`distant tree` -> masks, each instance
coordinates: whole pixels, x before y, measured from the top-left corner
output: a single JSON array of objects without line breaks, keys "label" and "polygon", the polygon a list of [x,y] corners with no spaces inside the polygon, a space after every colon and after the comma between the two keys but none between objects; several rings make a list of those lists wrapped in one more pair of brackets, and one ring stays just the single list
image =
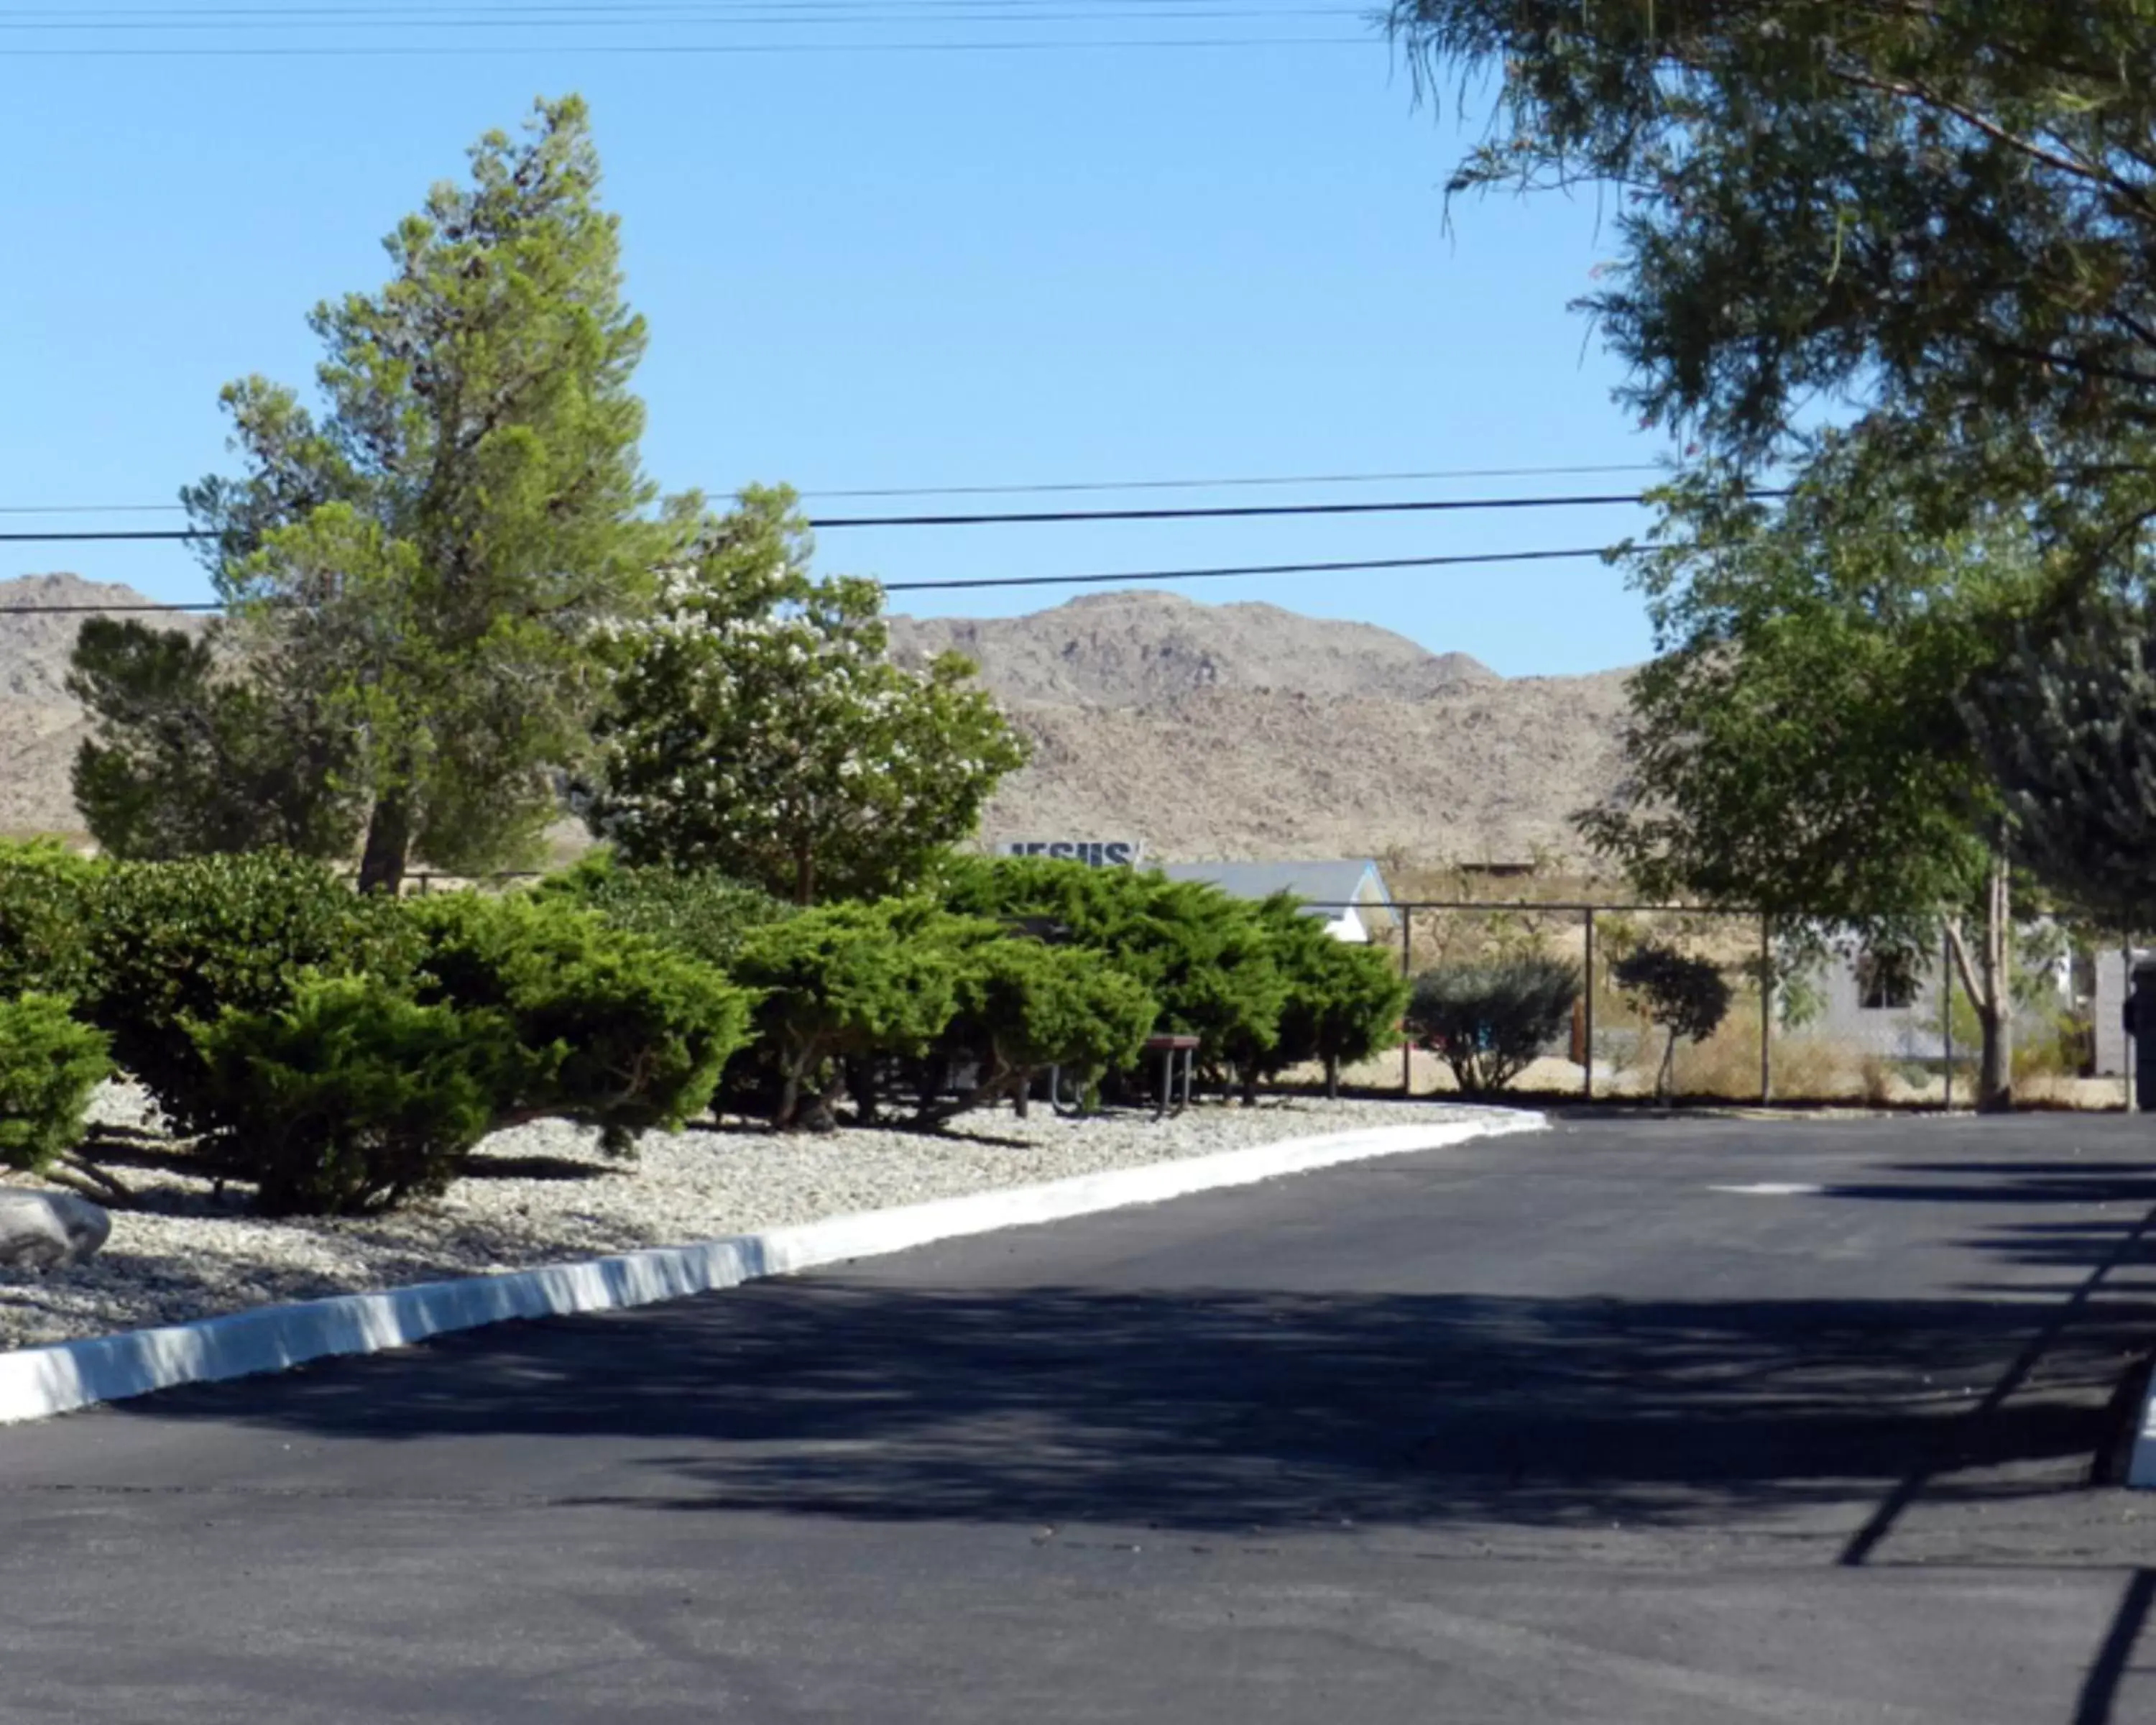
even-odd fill
[{"label": "distant tree", "polygon": [[66,685],[91,717],[92,734],[80,745],[71,774],[74,803],[102,850],[121,859],[149,860],[274,848],[325,859],[348,855],[365,810],[346,786],[354,754],[349,732],[332,720],[313,691],[219,671],[213,641],[114,619],[92,618],[80,630]]},{"label": "distant tree", "polygon": [[1640,997],[1651,1021],[1668,1033],[1656,1081],[1656,1096],[1666,1101],[1671,1093],[1675,1050],[1680,1038],[1697,1044],[1712,1036],[1726,1019],[1734,996],[1731,983],[1718,967],[1708,960],[1691,957],[1651,942],[1637,947],[1612,966],[1612,978],[1621,990]]},{"label": "distant tree", "polygon": [[[2045,578],[2024,524],[2007,510],[1963,532],[1942,533],[1906,488],[1907,471],[1861,437],[1830,440],[1786,502],[1770,507],[1726,470],[1705,469],[1666,490],[1662,524],[1627,557],[1653,622],[1658,655],[1633,676],[1624,745],[1627,776],[1579,824],[1595,850],[1621,866],[1645,894],[1746,906],[1772,917],[1792,954],[1811,957],[1826,934],[1928,949],[1944,916],[1955,963],[1983,1028],[1979,1105],[2002,1106],[2010,1099],[2010,890],[2003,836],[2007,814],[1962,711],[1962,691],[1994,658],[2000,621],[2038,602]],[[1973,914],[1982,931],[1974,952],[1964,921]]]},{"label": "distant tree", "polygon": [[2020,627],[2002,657],[1974,681],[1964,708],[2014,817],[2015,850],[2035,875],[2068,901],[2121,932],[2156,931],[2156,608],[2148,599],[2098,593],[2082,596],[2066,614]]},{"label": "distant tree", "polygon": [[707,526],[687,565],[667,575],[656,614],[624,632],[627,662],[599,730],[604,748],[588,820],[627,863],[714,869],[803,905],[828,898],[872,897],[916,890],[933,860],[972,830],[997,783],[1024,762],[1024,749],[963,657],[948,653],[919,671],[891,662],[880,590],[871,581],[810,577],[811,540],[789,490],[749,488],[734,512]]},{"label": "distant tree", "polygon": [[557,807],[556,773],[582,758],[604,678],[597,629],[644,603],[651,572],[680,542],[689,504],[658,517],[636,454],[644,410],[629,385],[645,342],[644,324],[621,302],[617,219],[598,208],[599,167],[582,101],[541,103],[523,142],[490,132],[472,149],[470,186],[442,183],[386,242],[396,274],[383,289],[319,305],[310,322],[327,351],[316,377],[326,405],[319,418],[288,388],[252,377],[223,392],[243,476],[207,480],[183,494],[234,618],[228,632],[235,664],[251,680],[273,662],[312,689],[352,739],[352,757],[333,777],[364,809],[363,887],[393,890],[414,853],[449,868],[474,869],[521,859]]}]

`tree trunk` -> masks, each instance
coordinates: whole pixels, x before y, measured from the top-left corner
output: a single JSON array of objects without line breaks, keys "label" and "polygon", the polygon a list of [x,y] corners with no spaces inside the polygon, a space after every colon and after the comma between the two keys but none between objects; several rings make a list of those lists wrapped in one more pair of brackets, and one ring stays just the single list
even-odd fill
[{"label": "tree trunk", "polygon": [[408,792],[402,788],[386,793],[376,800],[370,817],[360,869],[358,887],[362,893],[385,893],[394,896],[401,888],[412,838],[413,814]]},{"label": "tree trunk", "polygon": [[1328,1101],[1337,1101],[1341,1060],[1337,1054],[1328,1054],[1324,1058],[1326,1092]]},{"label": "tree trunk", "polygon": [[813,903],[815,884],[814,859],[812,853],[803,849],[795,856],[795,875],[794,901],[798,906],[807,907]]},{"label": "tree trunk", "polygon": [[1994,859],[1986,891],[1983,962],[1985,1000],[1979,1013],[1982,1033],[1977,1105],[1979,1111],[2005,1111],[2013,1105],[2011,1070],[2012,1014],[2010,890],[2006,861],[2002,855]]},{"label": "tree trunk", "polygon": [[2010,961],[2010,902],[2008,865],[2002,853],[1995,855],[1986,882],[1979,952],[1973,963],[1960,920],[1950,917],[1946,926],[1948,945],[1958,976],[1976,1016],[1980,1033],[1976,1105],[1979,1112],[2004,1111],[2011,1109],[2012,1000]]},{"label": "tree trunk", "polygon": [[806,1050],[797,1048],[782,1048],[780,1058],[782,1080],[779,1096],[770,1122],[775,1129],[783,1131],[793,1130],[799,1121],[805,1081],[815,1060],[813,1047]]}]

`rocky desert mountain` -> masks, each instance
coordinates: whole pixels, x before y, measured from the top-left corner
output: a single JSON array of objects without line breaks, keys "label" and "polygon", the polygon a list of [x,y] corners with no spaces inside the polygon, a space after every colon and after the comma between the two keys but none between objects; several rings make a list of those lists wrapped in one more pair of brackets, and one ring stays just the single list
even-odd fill
[{"label": "rocky desert mountain", "polygon": [[[69,792],[69,769],[88,725],[64,685],[70,650],[83,616],[76,614],[6,615],[33,606],[127,607],[147,603],[143,596],[127,586],[87,582],[70,574],[46,574],[0,582],[0,834],[75,832],[80,828]],[[184,613],[159,619],[164,625],[193,632],[203,626],[201,619]]]},{"label": "rocky desert mountain", "polygon": [[[968,655],[1034,746],[1034,763],[1005,786],[988,812],[986,838],[1137,837],[1159,860],[1373,855],[1397,848],[1424,862],[1518,861],[1537,849],[1576,855],[1568,815],[1597,796],[1615,772],[1625,674],[1507,680],[1465,655],[1433,653],[1398,634],[1367,624],[1316,619],[1260,603],[1204,604],[1164,593],[1114,592],[1009,619],[893,619],[893,651],[908,660],[954,648]],[[63,683],[79,614],[4,616],[30,605],[124,606],[145,603],[128,588],[49,574],[0,583],[0,832],[74,832],[68,771],[85,722]]]},{"label": "rocky desert mountain", "polygon": [[1317,619],[1261,603],[1204,604],[1160,592],[1116,592],[1012,619],[893,619],[893,652],[908,659],[953,648],[966,654],[1034,746],[1034,762],[1002,789],[984,822],[987,838],[1136,837],[1160,860],[1372,855],[1396,847],[1424,861],[1524,861],[1537,847],[1568,858],[1579,850],[1568,817],[1600,794],[1616,770],[1625,672],[1578,677],[1505,679],[1464,654],[1437,654],[1374,625]]}]

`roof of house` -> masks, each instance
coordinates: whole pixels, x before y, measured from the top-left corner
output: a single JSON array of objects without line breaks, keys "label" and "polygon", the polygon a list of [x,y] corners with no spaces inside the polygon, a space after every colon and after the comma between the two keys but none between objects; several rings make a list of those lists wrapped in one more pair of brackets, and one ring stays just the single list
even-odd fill
[{"label": "roof of house", "polygon": [[[1312,905],[1337,906],[1370,901],[1390,905],[1390,896],[1374,860],[1348,860],[1276,862],[1242,861],[1173,864],[1164,865],[1162,871],[1171,880],[1209,883],[1240,899],[1261,900],[1280,892],[1288,892]],[[1366,901],[1366,884],[1375,891]]]}]

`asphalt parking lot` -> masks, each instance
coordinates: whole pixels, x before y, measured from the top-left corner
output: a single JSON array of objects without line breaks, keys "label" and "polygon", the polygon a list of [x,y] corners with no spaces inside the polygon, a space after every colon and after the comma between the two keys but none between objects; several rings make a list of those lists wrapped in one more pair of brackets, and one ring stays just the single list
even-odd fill
[{"label": "asphalt parking lot", "polygon": [[1556,1129],[939,1247],[636,1312],[481,1331],[408,1352],[150,1399],[0,1434],[0,1719],[147,1722],[825,1720],[1291,1722],[2121,1721],[2156,1718],[2156,1497],[2087,1483],[2123,1374],[2156,1340],[2156,1128],[2132,1119],[2046,1116],[1997,1121],[1560,1120]]}]

